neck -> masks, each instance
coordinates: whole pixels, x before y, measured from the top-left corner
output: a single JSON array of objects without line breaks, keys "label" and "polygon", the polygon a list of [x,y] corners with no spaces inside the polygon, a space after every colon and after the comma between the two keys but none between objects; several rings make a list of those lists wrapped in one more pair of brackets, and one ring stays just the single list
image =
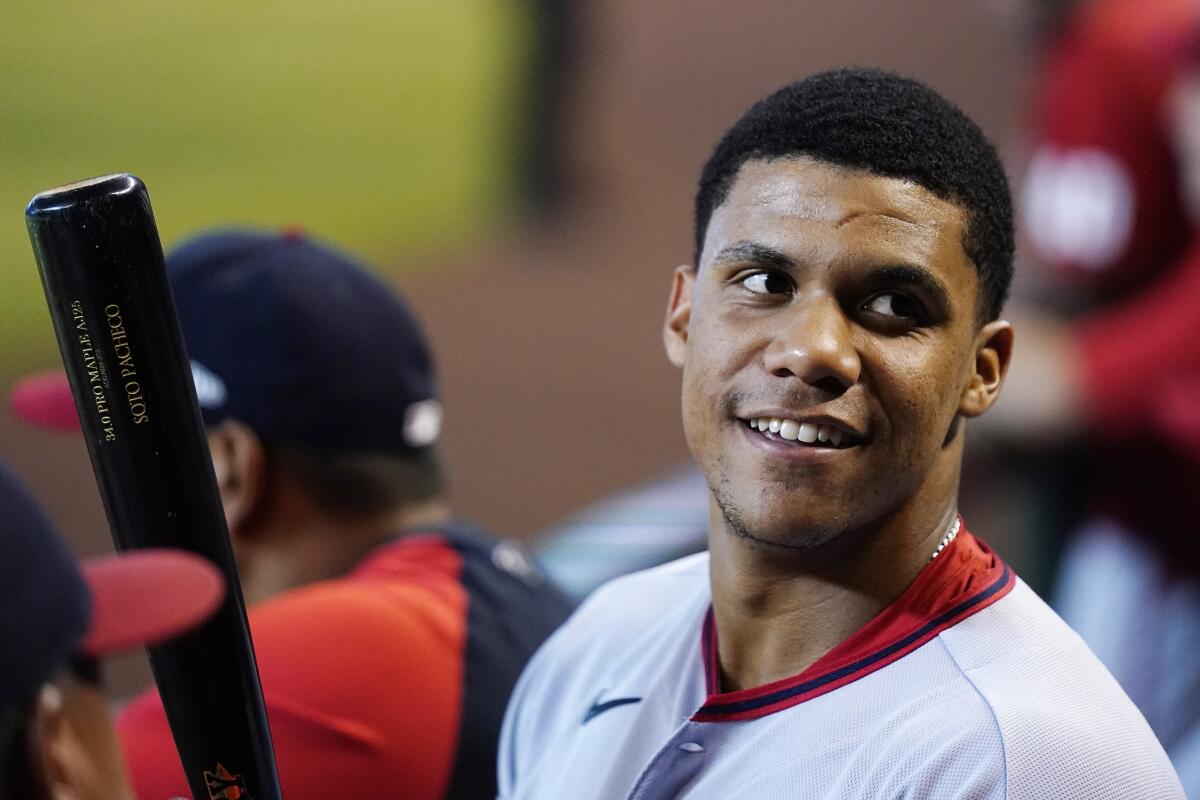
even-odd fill
[{"label": "neck", "polygon": [[418,504],[407,505],[390,512],[361,519],[343,519],[315,513],[310,507],[302,514],[289,515],[289,519],[277,519],[255,531],[252,536],[238,537],[238,566],[246,604],[253,604],[289,590],[347,574],[373,549],[408,531],[440,525],[451,519],[450,508],[439,499]]},{"label": "neck", "polygon": [[725,529],[724,519],[714,505],[710,539],[710,567],[714,616],[718,632],[723,691],[756,687],[801,673],[875,616],[902,593],[926,565],[957,517],[953,491],[940,502],[912,503],[889,517],[844,532],[819,553],[798,554],[737,536]]}]

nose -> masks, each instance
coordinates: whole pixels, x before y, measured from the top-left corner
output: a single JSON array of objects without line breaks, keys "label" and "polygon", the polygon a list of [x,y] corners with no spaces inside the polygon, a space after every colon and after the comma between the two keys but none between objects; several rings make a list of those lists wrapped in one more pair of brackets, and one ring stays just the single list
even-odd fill
[{"label": "nose", "polygon": [[795,304],[789,311],[786,323],[775,333],[764,354],[765,368],[776,377],[795,377],[810,385],[837,395],[842,394],[859,380],[862,364],[853,340],[851,329],[841,307],[834,298],[828,297]]}]

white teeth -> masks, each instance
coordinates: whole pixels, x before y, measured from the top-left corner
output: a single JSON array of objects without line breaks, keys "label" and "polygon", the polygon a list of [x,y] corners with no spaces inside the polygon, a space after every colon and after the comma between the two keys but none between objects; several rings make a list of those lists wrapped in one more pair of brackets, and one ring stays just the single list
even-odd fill
[{"label": "white teeth", "polygon": [[834,447],[840,447],[842,443],[848,439],[848,435],[833,426],[810,423],[800,423],[794,420],[770,417],[750,419],[746,421],[750,428],[763,432],[769,431],[786,440],[811,444],[819,442]]}]

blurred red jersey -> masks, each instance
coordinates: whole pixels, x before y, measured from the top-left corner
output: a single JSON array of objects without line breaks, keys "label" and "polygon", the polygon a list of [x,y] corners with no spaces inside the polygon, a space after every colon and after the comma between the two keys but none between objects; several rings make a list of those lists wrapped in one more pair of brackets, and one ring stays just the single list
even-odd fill
[{"label": "blurred red jersey", "polygon": [[1093,447],[1092,506],[1200,566],[1200,545],[1187,532],[1200,528],[1200,419],[1200,253],[1195,202],[1200,199],[1200,154],[1189,153],[1188,136],[1200,138],[1200,115],[1186,132],[1189,90],[1200,71],[1200,5],[1190,0],[1101,0],[1075,14],[1050,47],[1040,74],[1034,109],[1034,147],[1021,198],[1023,227],[1036,257],[1092,302],[1077,321],[1074,334],[1082,357],[1088,443]]},{"label": "blurred red jersey", "polygon": [[[419,800],[496,796],[496,754],[503,711],[518,675],[531,654],[570,611],[570,604],[510,542],[499,542],[463,528],[403,537],[370,553],[350,575],[289,591],[250,608],[249,616],[283,792],[289,800],[332,797]],[[118,730],[137,795],[145,800],[190,796],[158,693],[150,691],[133,702],[118,718]]]}]

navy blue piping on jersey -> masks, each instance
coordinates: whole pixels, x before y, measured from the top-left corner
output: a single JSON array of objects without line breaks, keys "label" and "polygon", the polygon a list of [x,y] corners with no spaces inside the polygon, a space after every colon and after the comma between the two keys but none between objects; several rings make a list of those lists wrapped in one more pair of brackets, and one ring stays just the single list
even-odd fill
[{"label": "navy blue piping on jersey", "polygon": [[888,646],[858,661],[809,681],[756,698],[726,703],[706,704],[696,713],[701,714],[733,714],[768,706],[808,692],[864,669],[921,639],[938,627],[996,594],[1008,584],[1011,576],[1009,567],[1005,565],[1002,575],[990,586],[978,594],[934,618],[916,631]]}]

